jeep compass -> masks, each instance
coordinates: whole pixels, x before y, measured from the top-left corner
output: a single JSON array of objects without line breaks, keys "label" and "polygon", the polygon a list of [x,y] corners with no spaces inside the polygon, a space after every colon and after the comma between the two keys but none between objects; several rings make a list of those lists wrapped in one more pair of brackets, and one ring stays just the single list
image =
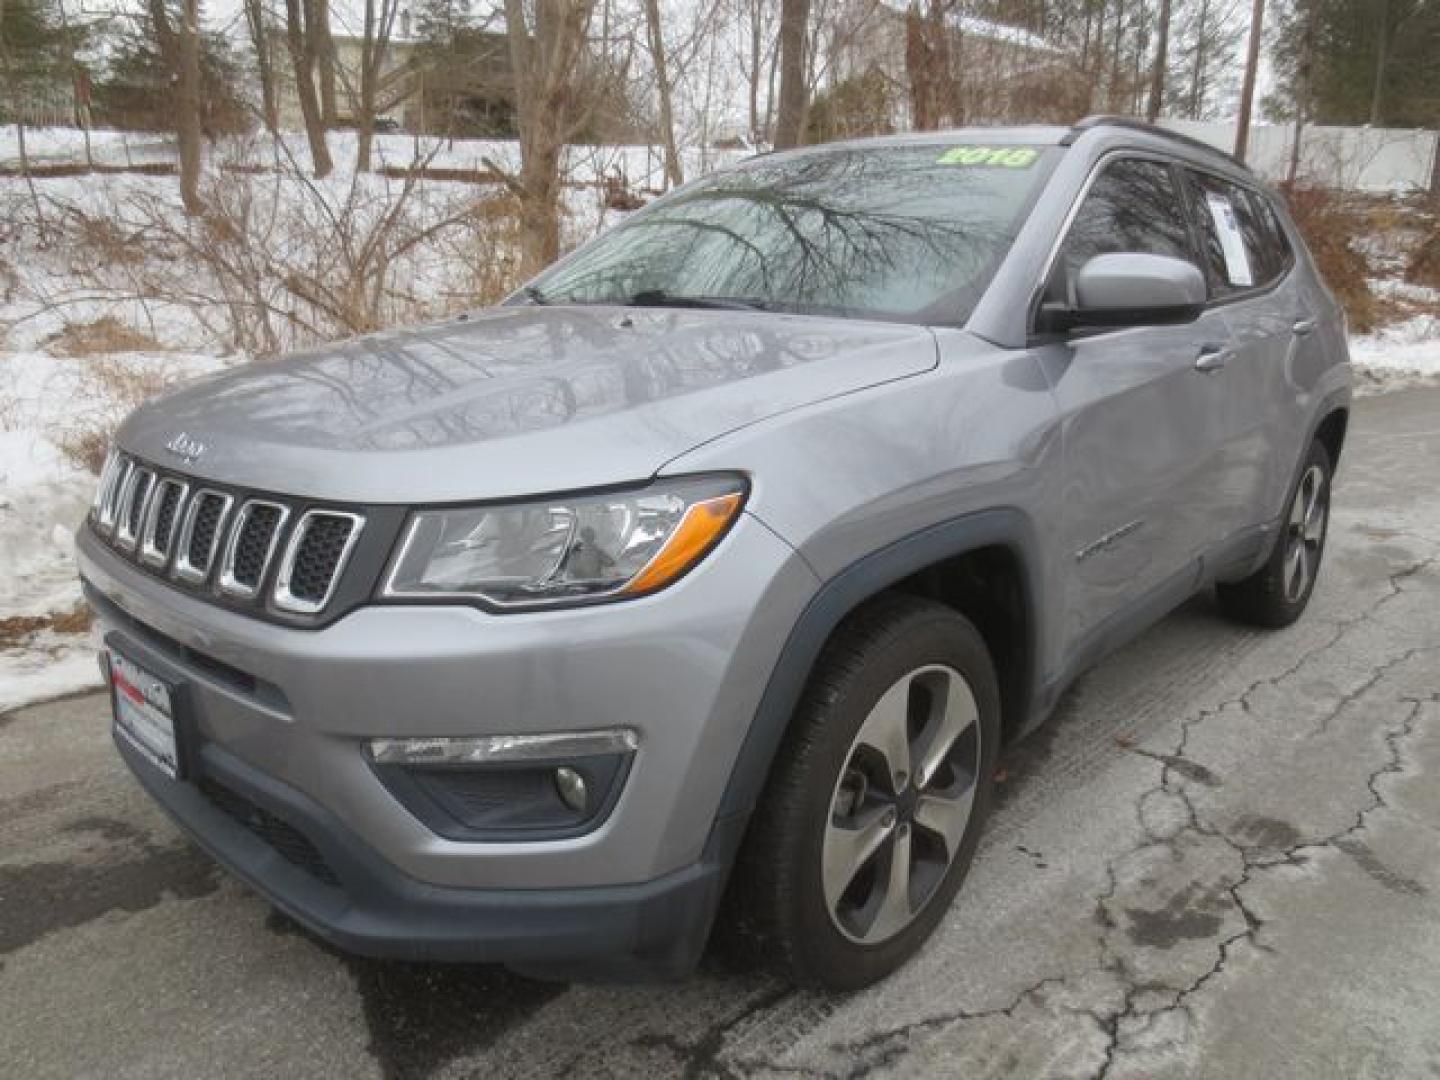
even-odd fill
[{"label": "jeep compass", "polygon": [[118,751],[144,787],[197,842],[291,917],[343,949],[379,957],[487,961],[556,978],[675,976],[693,968],[719,914],[799,984],[852,989],[886,975],[924,943],[960,889],[992,801],[997,752],[1042,719],[1077,673],[1203,588],[1234,618],[1276,628],[1297,619],[1315,588],[1351,393],[1343,318],[1281,203],[1247,169],[1207,146],[1135,122],[1096,118],[1069,128],[975,129],[842,143],[760,156],[676,189],[550,268],[501,305],[434,325],[377,334],[203,379],[138,409],[120,428],[77,547],[87,597],[99,617]]}]

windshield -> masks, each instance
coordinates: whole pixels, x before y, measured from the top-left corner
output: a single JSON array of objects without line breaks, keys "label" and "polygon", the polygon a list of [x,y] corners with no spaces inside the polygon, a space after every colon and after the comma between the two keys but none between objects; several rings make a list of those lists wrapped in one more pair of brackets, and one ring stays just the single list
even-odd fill
[{"label": "windshield", "polygon": [[968,317],[1012,241],[1028,202],[1048,173],[1056,151],[1039,146],[926,145],[820,151],[793,158],[762,159],[687,186],[586,246],[535,281],[525,293],[535,303],[693,304],[959,324]]}]

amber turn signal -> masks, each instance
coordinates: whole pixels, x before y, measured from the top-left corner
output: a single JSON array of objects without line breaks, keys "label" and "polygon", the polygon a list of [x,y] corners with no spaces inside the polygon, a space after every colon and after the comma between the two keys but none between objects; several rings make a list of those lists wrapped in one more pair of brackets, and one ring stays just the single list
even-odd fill
[{"label": "amber turn signal", "polygon": [[686,512],[682,520],[665,545],[639,573],[622,590],[623,595],[634,596],[653,592],[668,585],[686,572],[710,551],[723,535],[738,514],[743,503],[743,494],[736,492],[695,503]]}]

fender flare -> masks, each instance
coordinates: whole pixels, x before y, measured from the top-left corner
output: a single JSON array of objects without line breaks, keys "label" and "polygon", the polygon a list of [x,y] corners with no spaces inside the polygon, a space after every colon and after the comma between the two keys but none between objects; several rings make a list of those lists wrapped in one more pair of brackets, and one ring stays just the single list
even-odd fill
[{"label": "fender flare", "polygon": [[859,559],[824,582],[796,621],[776,662],[734,764],[717,815],[717,821],[750,813],[761,795],[775,756],[821,650],[843,618],[867,599],[930,565],[983,547],[1002,546],[1012,549],[1020,562],[1022,598],[1026,611],[1026,668],[1023,679],[1022,726],[1027,726],[1036,698],[1043,629],[1039,547],[1030,518],[1017,508],[996,508],[971,513],[921,530]]}]

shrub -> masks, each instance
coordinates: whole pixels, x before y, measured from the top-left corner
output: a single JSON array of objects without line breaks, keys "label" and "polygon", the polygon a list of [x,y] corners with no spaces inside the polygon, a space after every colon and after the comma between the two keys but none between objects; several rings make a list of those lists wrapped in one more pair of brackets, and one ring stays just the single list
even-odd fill
[{"label": "shrub", "polygon": [[1405,276],[1407,281],[1413,284],[1440,290],[1440,217],[1437,217],[1432,224],[1428,234],[1421,240],[1412,254],[1406,268]]},{"label": "shrub", "polygon": [[1289,186],[1284,193],[1291,215],[1303,236],[1321,274],[1346,311],[1351,331],[1363,333],[1373,330],[1377,322],[1376,298],[1369,284],[1370,261],[1355,241],[1365,232],[1364,214],[1348,204],[1341,194],[1319,187]]}]

